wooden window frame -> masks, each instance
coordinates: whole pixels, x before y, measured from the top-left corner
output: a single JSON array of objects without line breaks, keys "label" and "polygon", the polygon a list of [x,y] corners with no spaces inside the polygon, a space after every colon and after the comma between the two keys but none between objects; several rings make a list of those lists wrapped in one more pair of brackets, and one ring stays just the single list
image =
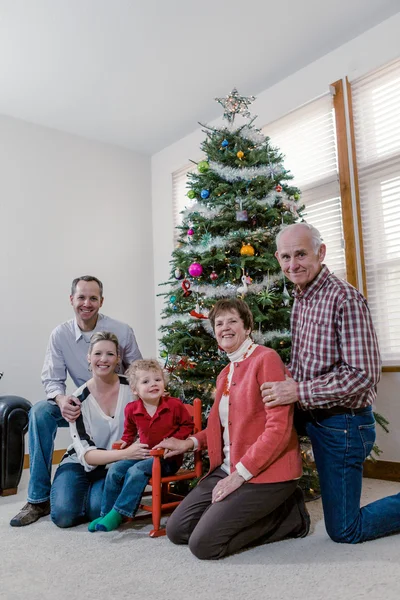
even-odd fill
[{"label": "wooden window frame", "polygon": [[[347,278],[348,282],[359,289],[367,297],[365,264],[364,257],[358,175],[356,157],[351,86],[347,77],[331,84],[335,112],[338,158],[339,181],[341,197]],[[382,366],[382,372],[400,372],[400,365],[398,366]],[[358,264],[361,272],[361,277],[359,277]],[[357,240],[356,235],[355,222],[357,226]],[[354,205],[352,192],[354,192]],[[357,254],[357,246],[359,250]]]}]

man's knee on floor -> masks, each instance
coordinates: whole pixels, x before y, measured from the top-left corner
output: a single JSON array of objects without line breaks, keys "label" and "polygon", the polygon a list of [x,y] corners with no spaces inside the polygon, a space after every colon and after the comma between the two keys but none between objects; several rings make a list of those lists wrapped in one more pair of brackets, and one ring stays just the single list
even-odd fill
[{"label": "man's knee on floor", "polygon": [[326,526],[327,533],[330,539],[336,543],[351,544],[355,544],[360,542],[356,533],[350,533],[338,528],[331,526]]}]

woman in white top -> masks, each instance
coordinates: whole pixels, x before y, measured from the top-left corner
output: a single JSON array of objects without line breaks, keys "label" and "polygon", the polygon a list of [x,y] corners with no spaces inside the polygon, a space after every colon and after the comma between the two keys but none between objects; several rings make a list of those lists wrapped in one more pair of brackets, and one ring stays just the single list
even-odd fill
[{"label": "woman in white top", "polygon": [[72,441],[56,472],[51,491],[51,518],[58,527],[71,527],[87,521],[92,521],[100,516],[102,495],[106,473],[105,465],[123,459],[141,459],[149,457],[149,451],[144,444],[135,443],[122,450],[112,450],[112,444],[121,438],[123,431],[125,406],[134,399],[127,379],[115,372],[120,360],[118,338],[110,332],[96,332],[91,339],[88,356],[89,368],[94,375],[89,381],[73,393],[81,410],[80,417],[73,423],[69,423]]}]

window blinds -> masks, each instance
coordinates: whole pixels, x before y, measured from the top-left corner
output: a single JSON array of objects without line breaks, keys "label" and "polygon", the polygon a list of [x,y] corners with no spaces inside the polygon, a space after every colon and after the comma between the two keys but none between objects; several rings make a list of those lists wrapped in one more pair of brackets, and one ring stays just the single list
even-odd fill
[{"label": "window blinds", "polygon": [[327,247],[326,264],[338,277],[345,278],[346,273],[342,219],[336,141],[334,110],[331,96],[328,94],[263,127],[263,133],[269,136],[272,144],[278,148],[284,156],[284,165],[294,176],[293,183],[302,190],[301,203],[305,205],[304,219],[319,230]]},{"label": "window blinds", "polygon": [[353,110],[357,164],[358,168],[361,214],[368,300],[379,340],[384,366],[400,365],[400,108],[400,59],[382,68],[352,83]]}]

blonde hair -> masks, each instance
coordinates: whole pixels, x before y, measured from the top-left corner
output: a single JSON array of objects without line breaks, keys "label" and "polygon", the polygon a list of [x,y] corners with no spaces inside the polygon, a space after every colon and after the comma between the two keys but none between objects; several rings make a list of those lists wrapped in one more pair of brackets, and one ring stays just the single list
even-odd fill
[{"label": "blonde hair", "polygon": [[116,348],[116,352],[118,356],[120,355],[119,344],[117,336],[114,333],[103,331],[97,332],[92,335],[90,339],[90,343],[88,352],[90,355],[92,351],[95,344],[101,341],[108,341],[113,342]]},{"label": "blonde hair", "polygon": [[133,362],[128,368],[125,373],[126,378],[127,377],[129,384],[132,388],[136,387],[138,376],[138,371],[152,371],[161,372],[165,385],[167,385],[167,376],[164,370],[160,364],[156,359],[141,359]]}]

